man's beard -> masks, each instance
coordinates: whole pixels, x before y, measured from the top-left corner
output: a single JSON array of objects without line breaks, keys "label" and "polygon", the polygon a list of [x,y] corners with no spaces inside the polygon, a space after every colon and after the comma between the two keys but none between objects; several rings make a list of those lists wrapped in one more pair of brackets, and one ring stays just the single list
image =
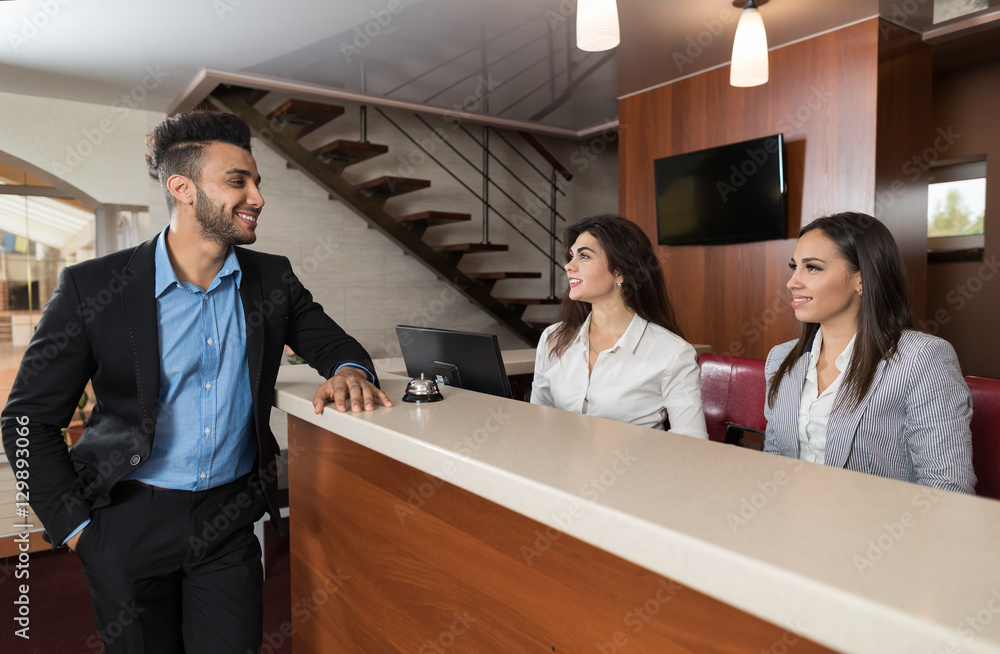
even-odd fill
[{"label": "man's beard", "polygon": [[234,222],[233,212],[228,212],[222,204],[214,204],[200,187],[196,187],[197,199],[195,210],[195,215],[204,237],[225,246],[253,244],[257,237],[254,232],[246,233]]}]

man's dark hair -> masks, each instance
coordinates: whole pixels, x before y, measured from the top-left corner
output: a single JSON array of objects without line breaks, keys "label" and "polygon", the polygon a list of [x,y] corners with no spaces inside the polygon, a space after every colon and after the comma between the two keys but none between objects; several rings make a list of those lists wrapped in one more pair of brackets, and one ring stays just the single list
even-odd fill
[{"label": "man's dark hair", "polygon": [[152,179],[159,181],[164,191],[170,211],[174,211],[175,201],[165,184],[172,175],[179,174],[199,182],[203,162],[203,151],[211,142],[224,142],[251,151],[251,131],[244,119],[232,114],[203,111],[173,115],[163,119],[146,138],[147,149],[146,158],[148,172]]}]

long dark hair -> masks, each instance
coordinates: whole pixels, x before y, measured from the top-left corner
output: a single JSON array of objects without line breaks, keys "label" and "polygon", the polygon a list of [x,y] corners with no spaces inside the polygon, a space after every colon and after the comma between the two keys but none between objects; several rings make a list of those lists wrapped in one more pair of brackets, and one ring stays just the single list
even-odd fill
[{"label": "long dark hair", "polygon": [[[874,217],[861,213],[845,212],[817,219],[801,229],[799,236],[817,229],[834,242],[852,273],[860,271],[862,284],[861,308],[859,312],[857,333],[852,355],[837,405],[847,401],[852,409],[859,406],[869,390],[879,362],[894,357],[903,330],[914,328],[907,280],[897,245],[888,229]],[[820,325],[816,323],[801,323],[799,340],[782,362],[769,384],[768,403],[773,408],[781,380],[808,350]]]},{"label": "long dark hair", "polygon": [[[647,236],[635,223],[619,216],[607,214],[583,219],[567,228],[562,238],[568,261],[572,258],[571,247],[582,233],[587,232],[597,240],[605,254],[610,272],[623,278],[620,290],[625,305],[645,320],[659,325],[682,337],[667,291],[659,261]],[[559,325],[549,336],[549,343],[553,345],[552,354],[561,356],[576,336],[591,310],[591,303],[571,300],[567,291],[560,306]]]}]

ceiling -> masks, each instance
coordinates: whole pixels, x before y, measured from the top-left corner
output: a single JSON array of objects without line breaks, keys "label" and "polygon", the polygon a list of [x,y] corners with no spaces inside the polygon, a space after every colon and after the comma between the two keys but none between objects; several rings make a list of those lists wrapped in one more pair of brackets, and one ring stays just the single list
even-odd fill
[{"label": "ceiling", "polygon": [[[202,68],[271,76],[448,109],[457,108],[578,131],[617,119],[617,98],[729,62],[738,13],[729,0],[618,0],[623,45],[606,53],[584,53],[573,46],[575,0],[286,0],[279,4],[255,0],[175,0],[169,3],[130,0],[0,0],[0,91],[62,98],[109,105],[117,100],[155,111],[165,111],[180,97]],[[930,0],[773,0],[760,9],[773,48],[878,15],[921,32],[935,31]],[[960,60],[969,58],[965,32],[980,32],[972,57],[998,56],[995,20],[938,40]],[[1000,0],[935,0],[953,5],[988,6],[972,16],[1000,14]]]}]

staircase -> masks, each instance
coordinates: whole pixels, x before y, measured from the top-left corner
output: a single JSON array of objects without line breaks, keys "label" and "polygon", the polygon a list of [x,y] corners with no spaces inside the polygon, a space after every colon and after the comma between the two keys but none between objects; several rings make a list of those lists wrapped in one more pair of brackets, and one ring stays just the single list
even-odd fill
[{"label": "staircase", "polygon": [[522,318],[528,306],[558,304],[559,298],[525,298],[495,297],[492,292],[496,282],[506,279],[542,278],[542,273],[505,271],[465,273],[458,266],[465,255],[488,256],[492,253],[508,251],[508,245],[486,242],[456,243],[432,246],[422,239],[426,231],[437,226],[470,221],[470,214],[444,211],[426,211],[398,216],[391,215],[383,208],[388,198],[427,189],[431,181],[397,176],[382,176],[357,184],[351,184],[341,175],[346,167],[389,152],[388,146],[340,139],[317,148],[305,149],[299,139],[344,114],[343,107],[314,102],[291,99],[265,114],[253,107],[267,94],[251,89],[221,85],[208,97],[211,104],[242,116],[257,134],[269,136],[269,145],[293,167],[301,171],[330,193],[330,198],[343,202],[364,218],[369,224],[405,250],[498,321],[511,329],[532,346],[536,344],[544,326],[527,322]]}]

